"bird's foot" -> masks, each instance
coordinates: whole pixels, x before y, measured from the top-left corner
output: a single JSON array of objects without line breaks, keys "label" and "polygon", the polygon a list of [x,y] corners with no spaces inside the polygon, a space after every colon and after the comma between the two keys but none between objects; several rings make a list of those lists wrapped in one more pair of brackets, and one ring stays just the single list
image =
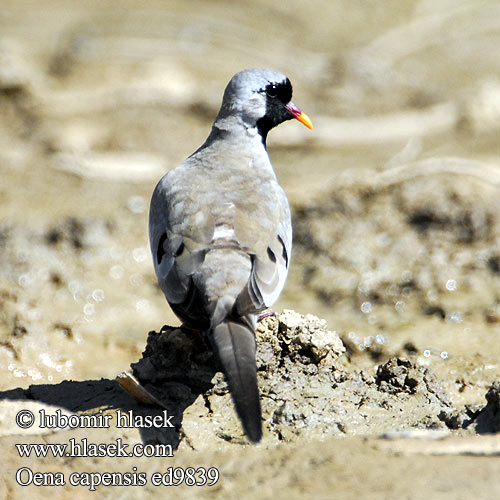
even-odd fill
[{"label": "bird's foot", "polygon": [[259,322],[268,317],[274,317],[276,316],[276,312],[272,310],[267,310],[259,315],[257,319],[257,322]]}]

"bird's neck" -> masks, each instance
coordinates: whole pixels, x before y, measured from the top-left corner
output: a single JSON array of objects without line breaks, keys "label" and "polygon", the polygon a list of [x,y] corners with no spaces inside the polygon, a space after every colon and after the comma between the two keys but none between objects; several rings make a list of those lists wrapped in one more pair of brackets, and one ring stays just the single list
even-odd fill
[{"label": "bird's neck", "polygon": [[207,156],[216,155],[219,160],[223,160],[225,156],[231,158],[241,158],[243,163],[247,159],[256,168],[260,171],[260,175],[264,175],[276,178],[270,159],[257,127],[248,127],[242,122],[235,120],[232,117],[220,119],[219,116],[214,123],[210,134],[202,146],[190,156],[200,154]]},{"label": "bird's neck", "polygon": [[242,152],[249,151],[253,155],[267,155],[265,139],[261,134],[257,125],[251,126],[238,117],[230,116],[225,117],[218,117],[214,123],[210,134],[205,144],[223,140],[226,148],[237,148]]}]

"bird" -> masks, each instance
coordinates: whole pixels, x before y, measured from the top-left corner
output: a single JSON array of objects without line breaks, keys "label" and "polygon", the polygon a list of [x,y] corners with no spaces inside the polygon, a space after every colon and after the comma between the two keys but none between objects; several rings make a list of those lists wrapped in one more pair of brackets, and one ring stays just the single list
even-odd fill
[{"label": "bird", "polygon": [[256,355],[256,326],[259,315],[276,301],[284,286],[290,262],[292,241],[291,211],[285,192],[279,185],[267,152],[266,142],[268,131],[286,120],[296,119],[308,128],[313,129],[311,119],[292,102],[292,86],[287,76],[272,69],[254,68],[240,71],[233,76],[225,88],[220,109],[205,142],[179,165],[165,174],[155,187],[151,200],[149,215],[149,238],[154,267],[160,288],[171,308],[186,328],[200,331],[222,366],[235,409],[247,437],[254,444],[262,439],[262,415],[257,378]]}]

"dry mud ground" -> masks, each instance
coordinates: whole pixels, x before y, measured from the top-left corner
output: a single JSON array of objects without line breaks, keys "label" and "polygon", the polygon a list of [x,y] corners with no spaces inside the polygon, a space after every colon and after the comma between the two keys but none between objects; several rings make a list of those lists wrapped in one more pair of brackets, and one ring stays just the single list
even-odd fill
[{"label": "dry mud ground", "polygon": [[[227,2],[6,1],[0,12],[0,362],[1,498],[153,498],[178,495],[187,498],[272,498],[278,492],[290,498],[500,498],[499,454],[500,306],[500,88],[499,72],[500,8],[496,1],[289,2],[280,6],[258,1],[237,5]],[[225,384],[210,353],[193,338],[182,333],[156,285],[147,242],[147,205],[156,181],[202,143],[216,113],[224,85],[235,71],[251,66],[271,66],[289,75],[295,87],[294,100],[314,119],[314,132],[289,122],[269,136],[269,149],[277,174],[289,196],[294,214],[294,254],[288,284],[276,308],[278,315],[264,320],[258,330],[258,359],[265,432],[262,444],[248,446],[236,419]],[[161,415],[166,406],[175,426],[161,429],[129,428],[22,429],[13,421],[19,410],[110,415],[132,410],[137,416]],[[161,444],[174,449],[174,457],[20,457],[15,443],[79,443],[85,438],[91,443]],[[214,486],[154,486],[152,476],[171,467],[218,468],[219,478]],[[144,486],[99,486],[91,493],[84,481],[86,471],[103,480],[103,472],[146,475]],[[64,475],[65,486],[19,486],[15,472],[22,467]],[[121,388],[115,377],[128,369],[160,405],[140,403]],[[81,485],[70,485],[69,477],[76,471]]]}]

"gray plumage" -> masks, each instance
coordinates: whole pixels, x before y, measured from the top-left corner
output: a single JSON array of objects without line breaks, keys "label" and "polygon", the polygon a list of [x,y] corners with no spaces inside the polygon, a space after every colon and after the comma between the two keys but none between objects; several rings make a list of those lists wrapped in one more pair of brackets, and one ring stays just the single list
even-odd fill
[{"label": "gray plumage", "polygon": [[285,283],[291,254],[292,234],[290,211],[286,195],[278,183],[265,148],[267,133],[271,128],[288,119],[297,118],[304,123],[305,117],[290,101],[292,92],[290,82],[284,75],[270,69],[250,69],[236,74],[226,87],[221,108],[208,138],[202,146],[175,169],[168,172],[156,186],[151,201],[149,226],[152,255],[159,284],[173,310],[186,326],[201,330],[208,338],[223,367],[237,412],[247,435],[251,441],[259,441],[262,435],[261,412],[255,361],[255,329],[258,314],[276,301]]}]

